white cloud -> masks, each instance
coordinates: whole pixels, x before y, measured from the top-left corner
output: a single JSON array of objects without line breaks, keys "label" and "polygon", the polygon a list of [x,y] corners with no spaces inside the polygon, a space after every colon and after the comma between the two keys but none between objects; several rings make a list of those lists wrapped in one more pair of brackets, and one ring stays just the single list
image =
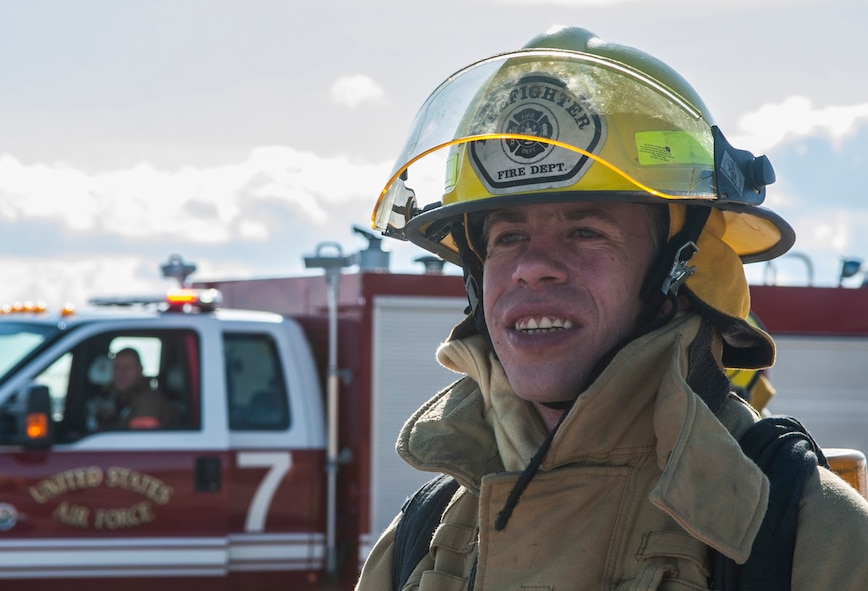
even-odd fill
[{"label": "white cloud", "polygon": [[868,103],[845,106],[829,106],[821,108],[815,107],[809,99],[801,96],[793,96],[780,103],[766,104],[754,112],[743,115],[738,123],[741,134],[730,141],[737,146],[749,146],[753,152],[766,152],[783,143],[806,137],[821,135],[829,137],[835,145],[853,133],[861,125],[868,125]]},{"label": "white cloud", "polygon": [[0,218],[12,220],[27,218],[63,218],[72,229],[87,229],[97,206],[94,197],[90,192],[90,183],[87,175],[77,170],[63,166],[52,166],[40,164],[27,167],[22,165],[15,159],[8,156],[0,156]]},{"label": "white cloud", "polygon": [[353,110],[365,103],[377,104],[382,103],[385,97],[385,91],[371,77],[364,75],[353,75],[340,77],[333,83],[330,90],[332,99],[335,103]]},{"label": "white cloud", "polygon": [[867,252],[868,240],[862,229],[868,226],[868,211],[838,208],[830,206],[822,209],[806,212],[790,221],[800,229],[798,243],[799,249],[809,251],[814,254],[819,255],[824,254],[838,258],[845,255],[850,256],[859,255],[863,256]]},{"label": "white cloud", "polygon": [[[153,292],[153,282],[148,281],[142,272],[145,266],[152,266],[152,262],[144,261],[140,258],[111,256],[84,259],[66,256],[55,256],[50,258],[20,259],[0,257],[0,265],[3,269],[5,286],[0,304],[29,300],[45,302],[54,309],[68,303],[80,308],[92,295],[145,294]],[[166,289],[173,286],[170,282],[164,281],[161,288]],[[147,270],[157,277],[157,267]]]},{"label": "white cloud", "polygon": [[[90,174],[65,165],[24,164],[9,155],[0,156],[0,222],[10,230],[0,234],[0,264],[5,278],[0,287],[0,304],[26,300],[43,300],[56,307],[68,301],[81,306],[93,295],[158,293],[170,285],[159,273],[159,260],[152,258],[162,247],[185,254],[193,250],[199,268],[195,277],[254,276],[300,266],[301,253],[320,240],[349,234],[352,223],[363,226],[387,177],[390,165],[358,162],[342,156],[326,157],[281,146],[255,148],[242,162],[212,167],[187,167],[172,171],[160,170],[147,163],[126,169]],[[28,228],[49,229],[50,234],[35,234]],[[358,247],[358,239],[350,238],[348,248]],[[8,254],[27,251],[25,258]]]},{"label": "white cloud", "polygon": [[388,165],[359,163],[340,156],[326,158],[287,147],[275,146],[254,149],[246,160],[240,163],[208,168],[185,167],[176,171],[161,171],[146,163],[118,171],[89,174],[66,166],[26,165],[9,156],[0,156],[0,221],[40,220],[55,222],[76,232],[99,231],[128,238],[168,237],[203,243],[224,243],[237,238],[265,240],[270,237],[269,220],[257,217],[251,212],[257,204],[276,203],[301,212],[314,225],[328,222],[331,207],[351,201],[370,208],[387,176]]}]

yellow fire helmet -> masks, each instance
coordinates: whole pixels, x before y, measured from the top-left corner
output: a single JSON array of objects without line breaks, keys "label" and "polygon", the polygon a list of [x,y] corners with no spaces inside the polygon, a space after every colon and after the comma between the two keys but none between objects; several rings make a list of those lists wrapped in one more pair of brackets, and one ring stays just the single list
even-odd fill
[{"label": "yellow fire helmet", "polygon": [[420,109],[407,142],[373,211],[372,226],[387,235],[410,241],[464,268],[471,307],[480,325],[482,259],[473,223],[488,211],[511,206],[547,202],[611,200],[669,205],[669,239],[649,276],[654,289],[672,298],[683,283],[693,305],[719,328],[724,337],[724,363],[730,368],[759,368],[773,363],[775,347],[767,333],[745,322],[749,309],[749,294],[742,263],[768,260],[786,252],[796,239],[790,224],[762,205],[766,185],[774,182],[774,172],[767,158],[736,149],[727,142],[694,89],[668,65],[637,49],[604,41],[583,28],[556,28],[533,39],[525,48],[479,61],[453,74],[434,91]]}]

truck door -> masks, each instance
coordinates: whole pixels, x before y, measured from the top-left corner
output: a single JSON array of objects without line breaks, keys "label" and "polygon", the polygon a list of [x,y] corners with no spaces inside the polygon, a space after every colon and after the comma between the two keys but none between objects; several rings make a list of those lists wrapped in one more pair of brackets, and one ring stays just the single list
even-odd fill
[{"label": "truck door", "polygon": [[227,326],[223,334],[226,374],[231,457],[228,464],[230,589],[320,589],[324,560],[324,474],[324,440],[319,385],[307,345],[298,328],[291,324],[262,324],[257,331],[249,325]]},{"label": "truck door", "polygon": [[[52,403],[53,445],[44,449],[2,448],[0,461],[0,588],[43,589],[62,580],[65,590],[188,589],[199,583],[211,589],[225,588],[228,559],[226,470],[228,463],[225,412],[221,403],[222,379],[203,372],[203,359],[219,357],[219,344],[210,345],[207,335],[188,326],[153,329],[153,323],[106,330],[104,324],[81,327],[34,362],[17,384],[32,382],[48,386]],[[122,389],[117,385],[120,359],[140,360],[140,369],[133,368],[133,389]]]}]

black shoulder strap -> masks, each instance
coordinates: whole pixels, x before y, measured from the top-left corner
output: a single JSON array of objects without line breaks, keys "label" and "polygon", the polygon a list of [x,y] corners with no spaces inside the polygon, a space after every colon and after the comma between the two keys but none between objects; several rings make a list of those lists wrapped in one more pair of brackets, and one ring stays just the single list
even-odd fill
[{"label": "black shoulder strap", "polygon": [[769,479],[770,489],[768,508],[747,562],[741,566],[718,552],[714,558],[712,589],[729,591],[753,589],[767,591],[784,591],[790,589],[799,505],[804,485],[818,465],[828,466],[827,462],[819,447],[800,422],[790,417],[769,417],[758,422],[739,440],[744,453],[760,467]]},{"label": "black shoulder strap", "polygon": [[403,587],[413,571],[429,550],[430,541],[448,503],[460,486],[452,476],[439,475],[426,483],[403,504],[401,517],[395,531],[393,566],[393,590],[398,591]]}]

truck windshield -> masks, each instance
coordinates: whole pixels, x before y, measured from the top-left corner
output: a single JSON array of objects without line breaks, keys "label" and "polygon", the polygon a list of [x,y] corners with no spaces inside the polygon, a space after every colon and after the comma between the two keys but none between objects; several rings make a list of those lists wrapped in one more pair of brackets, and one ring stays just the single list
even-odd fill
[{"label": "truck windshield", "polygon": [[0,383],[6,378],[7,373],[23,359],[40,346],[59,330],[56,325],[21,322],[0,322]]}]

